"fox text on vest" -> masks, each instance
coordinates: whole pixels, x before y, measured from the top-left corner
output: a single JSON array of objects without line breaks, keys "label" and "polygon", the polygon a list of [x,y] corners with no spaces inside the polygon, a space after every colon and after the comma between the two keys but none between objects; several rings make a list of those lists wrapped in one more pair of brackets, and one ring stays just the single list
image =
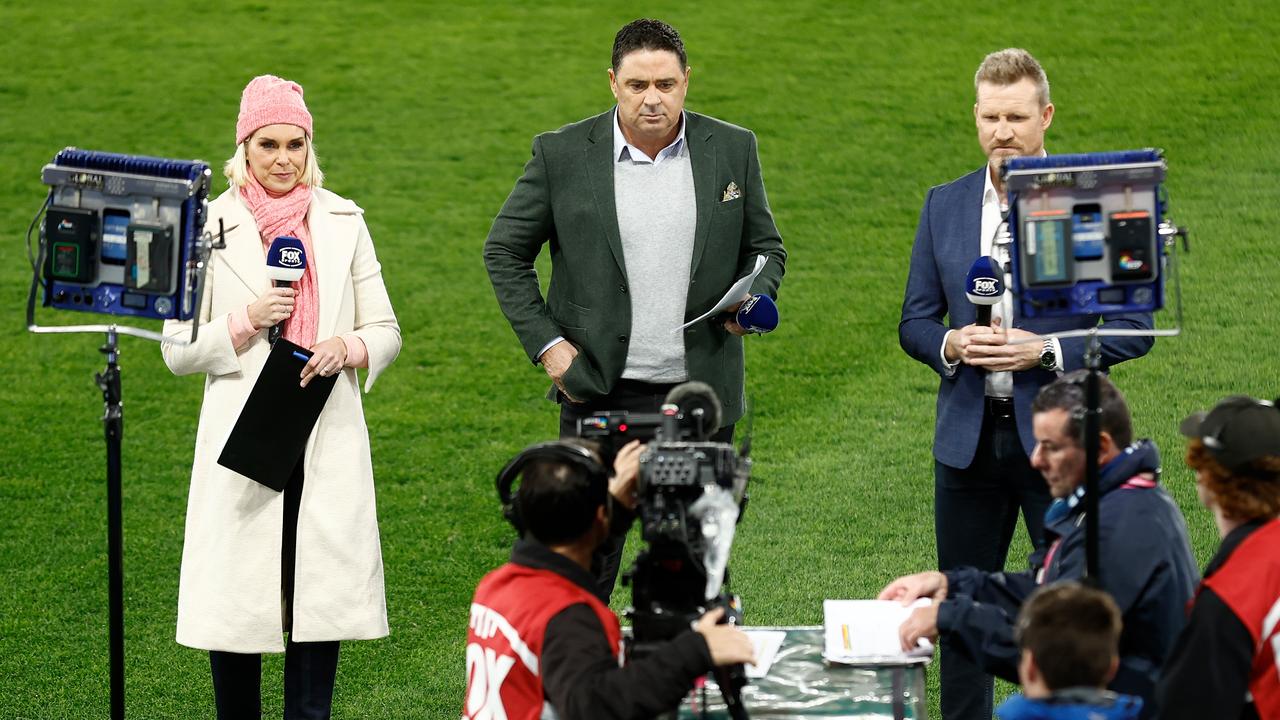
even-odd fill
[{"label": "fox text on vest", "polygon": [[475,720],[507,720],[507,715],[500,694],[502,683],[515,662],[515,658],[508,655],[499,655],[491,648],[484,648],[473,642],[466,648],[466,664],[469,690],[467,698],[467,715]]}]

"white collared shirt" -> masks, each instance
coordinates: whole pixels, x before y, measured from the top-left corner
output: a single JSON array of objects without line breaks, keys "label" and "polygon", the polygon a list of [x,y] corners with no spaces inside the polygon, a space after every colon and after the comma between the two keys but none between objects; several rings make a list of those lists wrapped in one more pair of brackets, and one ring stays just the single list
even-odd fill
[{"label": "white collared shirt", "polygon": [[[980,239],[980,256],[992,256],[995,237],[1000,228],[1002,216],[1007,210],[1007,204],[1002,202],[991,178],[990,165],[984,169],[984,188],[982,200]],[[985,395],[989,397],[1000,397],[1009,398],[1013,396],[1013,382],[1012,371],[990,371],[985,376]],[[999,317],[1001,327],[1007,330],[1013,326],[1013,307],[1010,276],[1006,270],[1003,280],[1005,290],[998,303],[992,307],[992,323]],[[997,259],[1004,265],[1004,257]]]},{"label": "white collared shirt", "polygon": [[613,136],[613,156],[616,162],[630,162],[636,164],[659,164],[667,159],[687,152],[685,140],[686,118],[682,110],[677,137],[670,144],[658,152],[656,158],[651,158],[637,147],[627,142],[620,126],[619,114],[616,107],[614,111]]}]

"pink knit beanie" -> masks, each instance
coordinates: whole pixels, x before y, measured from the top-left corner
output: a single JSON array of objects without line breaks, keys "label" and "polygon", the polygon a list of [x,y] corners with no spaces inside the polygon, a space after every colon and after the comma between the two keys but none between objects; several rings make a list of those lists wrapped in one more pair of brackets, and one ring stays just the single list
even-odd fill
[{"label": "pink knit beanie", "polygon": [[236,129],[236,144],[241,144],[259,128],[274,124],[291,124],[302,128],[308,137],[312,137],[313,121],[303,99],[303,89],[297,83],[271,75],[262,75],[251,80],[243,91]]}]

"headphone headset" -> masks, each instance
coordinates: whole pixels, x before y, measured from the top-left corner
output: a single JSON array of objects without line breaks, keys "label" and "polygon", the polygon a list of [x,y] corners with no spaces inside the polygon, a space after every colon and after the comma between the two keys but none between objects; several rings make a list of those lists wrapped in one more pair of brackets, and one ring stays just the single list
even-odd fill
[{"label": "headphone headset", "polygon": [[599,462],[591,451],[582,446],[558,441],[552,441],[535,444],[525,449],[509,461],[496,477],[496,486],[505,519],[523,536],[526,529],[511,486],[528,465],[537,461],[557,462],[578,468],[587,474],[589,486],[592,493],[599,492],[604,495],[608,507],[608,479],[612,473]]}]

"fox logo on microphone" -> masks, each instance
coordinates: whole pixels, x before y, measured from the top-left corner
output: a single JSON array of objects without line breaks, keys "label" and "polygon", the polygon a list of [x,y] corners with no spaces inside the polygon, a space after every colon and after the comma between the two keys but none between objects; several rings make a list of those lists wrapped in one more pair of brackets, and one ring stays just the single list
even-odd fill
[{"label": "fox logo on microphone", "polygon": [[302,241],[297,238],[289,236],[278,236],[272,242],[267,254],[267,277],[278,284],[298,281],[304,273],[307,265],[306,253]]},{"label": "fox logo on microphone", "polygon": [[286,247],[279,250],[279,264],[284,267],[297,268],[303,266],[303,254],[302,250],[298,248]]},{"label": "fox logo on microphone", "polygon": [[965,286],[967,298],[976,305],[993,305],[999,302],[1005,290],[1002,273],[998,262],[990,256],[977,257],[965,279]]},{"label": "fox logo on microphone", "polygon": [[973,279],[973,283],[970,289],[971,294],[987,297],[993,296],[998,294],[1000,289],[998,280],[990,277],[979,277]]}]

